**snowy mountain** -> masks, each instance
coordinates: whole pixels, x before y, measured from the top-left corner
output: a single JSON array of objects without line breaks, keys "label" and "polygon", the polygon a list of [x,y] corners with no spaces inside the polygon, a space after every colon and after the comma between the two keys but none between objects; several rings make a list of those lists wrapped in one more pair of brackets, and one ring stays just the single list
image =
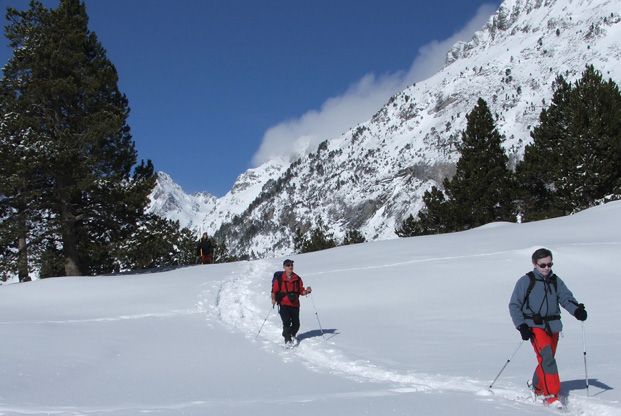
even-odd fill
[{"label": "snowy mountain", "polygon": [[[559,74],[572,81],[579,77],[587,64],[592,64],[607,77],[621,83],[621,18],[618,0],[506,0],[472,40],[454,45],[448,53],[445,67],[430,78],[409,87],[394,96],[369,120],[334,138],[327,138],[314,153],[303,156],[289,165],[262,166],[241,176],[239,184],[243,188],[248,180],[252,190],[232,200],[236,186],[221,202],[216,200],[217,210],[207,209],[186,221],[193,226],[214,231],[219,227],[218,234],[236,254],[250,254],[254,257],[292,252],[292,235],[297,227],[303,231],[317,225],[320,218],[339,239],[349,229],[358,229],[370,240],[395,238],[394,229],[408,214],[418,212],[422,204],[421,197],[426,190],[452,174],[457,157],[456,147],[466,123],[465,115],[471,111],[480,96],[486,100],[506,140],[504,145],[512,163],[522,157],[524,148],[530,141],[530,132],[537,123],[540,112],[551,100],[553,82]],[[155,211],[173,217],[171,211]]]},{"label": "snowy mountain", "polygon": [[206,231],[211,235],[216,230],[225,222],[231,221],[235,215],[241,214],[260,193],[265,182],[278,177],[284,170],[286,166],[284,162],[275,160],[262,165],[257,168],[248,170],[238,177],[233,187],[227,194],[220,198],[214,196],[207,193],[186,194],[178,184],[165,172],[158,172],[156,184],[150,196],[151,200],[148,211],[179,222],[181,227],[187,227],[201,234]]},{"label": "snowy mountain", "polygon": [[172,178],[167,174],[163,172],[158,172],[157,177],[156,184],[150,198],[150,204],[148,208],[149,212],[155,212],[172,220],[179,221],[181,226],[190,228],[196,230],[200,230],[203,222],[202,218],[205,212],[209,212],[213,210],[216,204],[217,198],[207,193],[199,193],[192,195],[186,194],[180,186],[174,182]]},{"label": "snowy mountain", "polygon": [[[572,416],[621,416],[621,366],[618,358],[621,330],[615,323],[621,313],[617,259],[621,245],[621,200],[565,217],[523,224],[498,223],[459,233],[374,242],[295,256],[295,269],[314,292],[301,300],[299,345],[293,350],[283,350],[280,319],[270,305],[269,288],[273,272],[282,268],[282,258],[182,268],[161,273],[117,276],[69,277],[0,286],[0,361],[0,416],[44,415],[77,416],[191,415],[266,416],[281,412],[298,416],[385,415],[404,416],[418,415],[511,416],[562,414]],[[533,402],[525,385],[537,363],[531,345],[523,343],[510,318],[507,306],[516,280],[531,268],[530,253],[543,245],[554,252],[554,269],[590,313],[584,325],[562,310],[563,332],[556,355],[561,381],[561,395],[567,409],[561,413]],[[512,352],[517,352],[489,392],[488,387]],[[584,346],[588,363],[589,391],[585,387]]]}]

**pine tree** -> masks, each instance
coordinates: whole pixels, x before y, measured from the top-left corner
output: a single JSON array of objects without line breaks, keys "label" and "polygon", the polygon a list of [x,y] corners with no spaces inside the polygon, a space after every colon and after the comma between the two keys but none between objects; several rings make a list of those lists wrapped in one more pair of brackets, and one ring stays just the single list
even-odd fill
[{"label": "pine tree", "polygon": [[497,130],[491,113],[485,101],[480,97],[476,106],[467,116],[467,128],[462,134],[462,142],[459,147],[461,154],[456,166],[456,173],[452,178],[444,181],[445,191],[452,207],[451,212],[459,229],[467,229],[495,221],[512,221],[515,210],[513,191],[514,184],[512,172],[507,167],[508,159],[502,147],[503,138]]},{"label": "pine tree", "polygon": [[[7,278],[12,275],[17,274],[17,257],[18,252],[17,243],[17,233],[15,230],[15,221],[11,221],[12,209],[7,200],[7,198],[0,194],[0,270],[2,270],[1,275]],[[21,281],[22,277],[20,272],[19,276]],[[0,179],[2,176],[0,173]]]},{"label": "pine tree", "polygon": [[33,239],[41,239],[42,223],[41,194],[45,185],[45,179],[37,168],[37,164],[33,163],[39,156],[37,149],[38,140],[35,133],[20,124],[21,118],[13,112],[15,100],[7,93],[4,83],[0,83],[0,232],[1,238],[0,245],[5,248],[2,256],[4,260],[4,267],[14,272],[16,270],[20,281],[29,281],[31,268],[29,258],[33,257],[32,243]]},{"label": "pine tree", "polygon": [[154,214],[148,214],[141,219],[133,234],[118,247],[118,253],[114,256],[119,262],[117,269],[122,271],[129,270],[144,269],[193,264],[195,260],[195,236],[188,228],[179,228],[179,222],[162,218]]},{"label": "pine tree", "polygon": [[597,201],[607,197],[617,199],[621,197],[621,94],[618,87],[612,80],[604,81],[600,73],[591,65],[585,69],[580,80],[571,85],[561,77],[557,78],[551,106],[540,113],[540,124],[532,132],[533,143],[526,147],[524,160],[518,167],[519,178],[522,185],[526,219],[530,220],[568,214],[595,205]]},{"label": "pine tree", "polygon": [[455,217],[451,212],[452,205],[447,201],[443,192],[434,185],[431,190],[424,192],[423,199],[424,206],[418,213],[416,219],[412,214],[402,222],[401,227],[395,230],[396,234],[400,237],[407,237],[423,235],[444,233],[454,231],[458,228],[455,221]]},{"label": "pine tree", "polygon": [[239,261],[244,260],[248,260],[248,256],[241,257],[233,255],[230,253],[224,241],[221,242],[215,241],[213,242],[214,250],[214,263],[226,263]]},{"label": "pine tree", "polygon": [[[119,90],[117,72],[94,33],[87,30],[88,19],[84,4],[77,0],[61,0],[57,9],[47,9],[38,1],[32,1],[28,10],[22,12],[8,8],[6,33],[13,51],[13,56],[4,68],[4,77],[2,81],[3,109],[17,118],[12,121],[17,140],[26,143],[27,150],[33,154],[28,160],[28,167],[17,165],[9,167],[17,185],[27,179],[29,170],[39,172],[40,179],[32,193],[40,201],[29,211],[19,209],[21,191],[19,186],[4,187],[0,190],[13,204],[13,217],[24,211],[33,223],[31,213],[39,209],[51,213],[50,222],[45,225],[48,235],[55,235],[62,247],[65,274],[72,275],[113,271],[115,266],[113,255],[118,244],[132,233],[132,227],[143,214],[149,193],[154,184],[153,167],[150,162],[137,166],[132,175],[132,168],[136,163],[136,153],[127,122],[129,111],[127,99]],[[20,223],[19,219],[11,219],[11,223]],[[25,198],[28,205],[32,199]]]},{"label": "pine tree", "polygon": [[336,242],[334,239],[332,234],[328,232],[321,218],[318,218],[316,227],[309,230],[307,235],[298,234],[298,239],[296,245],[299,249],[299,253],[304,253],[318,251],[336,247]]},{"label": "pine tree", "polygon": [[53,240],[47,239],[43,245],[39,263],[40,263],[39,274],[40,279],[59,276],[64,275],[64,259],[62,251]]},{"label": "pine tree", "polygon": [[434,186],[430,191],[426,191],[423,197],[424,207],[420,210],[416,219],[412,216],[408,217],[395,232],[401,237],[449,232],[463,230],[496,221],[511,221],[516,210],[513,196],[514,184],[513,173],[507,168],[508,158],[501,146],[503,139],[498,132],[486,102],[480,97],[476,106],[467,116],[467,128],[462,134],[462,142],[459,147],[461,154],[456,166],[456,173],[452,178],[443,180],[444,192]]},{"label": "pine tree", "polygon": [[411,213],[407,218],[403,220],[398,228],[395,228],[395,234],[400,237],[404,238],[405,237],[409,237],[419,235],[417,232],[418,228],[417,223],[418,225],[418,220],[414,218],[414,217]]},{"label": "pine tree", "polygon": [[366,240],[364,236],[359,230],[355,229],[349,229],[346,233],[343,241],[343,245],[347,245],[363,243],[367,241]]},{"label": "pine tree", "polygon": [[[554,204],[555,194],[554,176],[564,176],[567,172],[561,173],[563,161],[561,160],[563,155],[560,150],[564,145],[564,135],[562,131],[564,122],[563,109],[567,107],[572,86],[566,82],[563,77],[559,75],[554,84],[555,89],[550,107],[541,111],[540,118],[540,125],[536,126],[531,134],[533,138],[533,143],[526,146],[524,158],[516,167],[516,172],[520,186],[520,190],[525,220],[534,220],[563,215],[563,210],[558,209],[558,204]],[[553,174],[553,170],[559,172]]]},{"label": "pine tree", "polygon": [[294,232],[293,239],[294,247],[294,251],[297,253],[302,253],[303,248],[305,243],[305,238],[304,233],[300,227],[297,227]]},{"label": "pine tree", "polygon": [[418,212],[418,221],[415,226],[414,235],[437,234],[451,232],[459,229],[456,219],[458,214],[452,212],[453,204],[446,200],[444,193],[434,185],[430,191],[426,191],[423,197],[423,201],[426,206]]},{"label": "pine tree", "polygon": [[573,110],[570,119],[569,130],[573,139],[574,148],[573,155],[578,157],[576,167],[572,172],[569,188],[573,190],[569,194],[575,209],[582,209],[595,205],[598,200],[614,193],[621,195],[621,94],[618,87],[611,79],[604,81],[600,72],[595,70],[593,66],[589,65],[582,75],[581,79],[576,82],[571,95],[570,106]]}]

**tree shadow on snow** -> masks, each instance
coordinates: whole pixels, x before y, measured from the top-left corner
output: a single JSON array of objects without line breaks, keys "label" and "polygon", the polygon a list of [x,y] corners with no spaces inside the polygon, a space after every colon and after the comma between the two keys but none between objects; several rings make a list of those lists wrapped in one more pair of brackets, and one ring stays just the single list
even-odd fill
[{"label": "tree shadow on snow", "polygon": [[[570,380],[561,382],[561,390],[565,395],[574,390],[586,390],[586,384],[584,379],[579,379],[577,380]],[[603,383],[596,379],[589,379],[589,390],[594,387],[602,390],[594,394],[590,390],[590,396],[592,397],[597,396],[602,393],[609,390],[613,390],[614,388]]]},{"label": "tree shadow on snow", "polygon": [[150,268],[138,269],[131,270],[106,274],[103,276],[113,276],[136,275],[141,275],[148,274],[165,272],[195,266],[199,266],[198,264],[194,265],[193,263],[189,265],[180,265],[162,266]]},{"label": "tree shadow on snow", "polygon": [[321,330],[311,330],[297,335],[297,340],[301,341],[305,339],[324,336],[326,340],[330,339],[339,334],[336,329],[323,329],[323,335]]}]

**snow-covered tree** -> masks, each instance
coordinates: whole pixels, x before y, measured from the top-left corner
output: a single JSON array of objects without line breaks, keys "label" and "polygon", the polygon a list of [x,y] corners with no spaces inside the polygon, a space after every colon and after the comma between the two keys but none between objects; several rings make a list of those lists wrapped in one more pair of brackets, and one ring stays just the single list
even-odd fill
[{"label": "snow-covered tree", "polygon": [[595,205],[597,201],[607,197],[616,200],[621,194],[621,94],[618,87],[612,80],[604,81],[601,74],[592,66],[588,66],[580,79],[573,84],[566,82],[562,76],[557,78],[551,105],[540,113],[540,123],[532,132],[533,143],[526,147],[524,159],[517,170],[523,190],[525,218],[531,220],[568,214]]},{"label": "snow-covered tree", "polygon": [[452,178],[443,180],[444,192],[435,187],[424,193],[423,200],[425,206],[418,214],[418,219],[409,216],[395,232],[400,236],[407,236],[440,233],[463,230],[496,221],[512,221],[515,213],[513,175],[507,166],[509,160],[502,147],[503,139],[496,127],[487,103],[480,97],[476,106],[467,116],[467,126],[462,135],[462,141],[459,146],[460,156],[456,166],[456,173]]},{"label": "snow-covered tree", "polygon": [[[2,136],[7,145],[2,154],[2,163],[15,159],[21,161],[7,166],[7,175],[12,179],[0,191],[11,203],[8,222],[15,225],[19,238],[25,238],[23,229],[27,231],[33,198],[38,198],[36,209],[48,211],[49,222],[46,226],[50,235],[56,234],[63,253],[65,275],[90,274],[114,270],[114,247],[131,233],[132,227],[143,213],[153,182],[153,167],[150,162],[136,166],[136,152],[127,121],[129,110],[128,101],[118,88],[118,75],[95,34],[88,29],[88,19],[84,4],[78,0],[61,0],[56,9],[47,9],[38,1],[32,1],[26,12],[8,8],[6,32],[13,54],[4,69],[2,84],[2,112],[13,117],[9,136]],[[19,215],[29,216],[24,225]],[[36,177],[29,176],[31,171],[38,172]]]}]

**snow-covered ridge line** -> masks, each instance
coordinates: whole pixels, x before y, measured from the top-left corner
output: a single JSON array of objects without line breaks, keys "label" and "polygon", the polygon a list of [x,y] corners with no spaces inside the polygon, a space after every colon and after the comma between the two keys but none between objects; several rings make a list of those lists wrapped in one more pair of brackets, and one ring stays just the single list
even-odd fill
[{"label": "snow-covered ridge line", "polygon": [[186,194],[178,184],[165,172],[158,172],[155,188],[150,196],[151,201],[147,210],[169,219],[179,221],[181,227],[188,227],[200,235],[205,231],[211,235],[224,223],[232,220],[234,216],[242,213],[248,206],[261,192],[266,182],[278,177],[286,167],[281,160],[269,162],[255,169],[250,169],[239,176],[231,190],[222,197],[218,198],[207,193]]}]

